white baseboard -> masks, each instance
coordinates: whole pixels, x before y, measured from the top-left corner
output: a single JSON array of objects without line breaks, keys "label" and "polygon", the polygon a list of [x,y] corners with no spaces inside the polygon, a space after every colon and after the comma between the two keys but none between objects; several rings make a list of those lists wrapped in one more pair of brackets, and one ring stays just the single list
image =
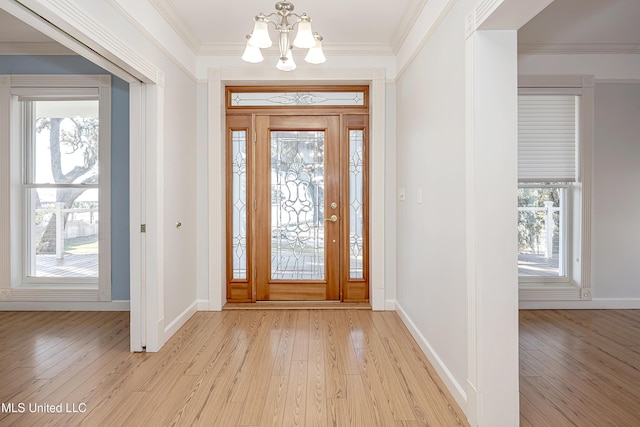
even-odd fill
[{"label": "white baseboard", "polygon": [[209,304],[209,300],[198,300],[196,301],[197,307],[197,311],[210,311]]},{"label": "white baseboard", "polygon": [[442,359],[438,355],[428,341],[418,329],[414,323],[403,309],[400,304],[396,302],[396,311],[407,328],[429,360],[449,391],[463,411],[466,413],[467,403],[467,395],[464,388],[455,378]]},{"label": "white baseboard", "polygon": [[370,291],[370,301],[373,311],[385,311],[385,288],[372,288]]},{"label": "white baseboard", "polygon": [[568,309],[640,309],[640,298],[593,298],[592,300],[576,301],[519,301],[519,309],[528,310],[557,309],[555,310]]},{"label": "white baseboard", "polygon": [[177,317],[168,325],[164,327],[163,334],[163,338],[162,342],[163,344],[177,332],[198,310],[198,303],[199,302],[195,301],[188,307]]},{"label": "white baseboard", "polygon": [[0,302],[0,311],[130,311],[130,300],[118,300],[116,301],[95,302],[85,301],[76,301],[72,302],[66,301],[51,301],[47,302],[41,301],[6,301]]},{"label": "white baseboard", "polygon": [[396,300],[386,300],[385,303],[385,311],[396,311],[396,304],[397,306]]}]

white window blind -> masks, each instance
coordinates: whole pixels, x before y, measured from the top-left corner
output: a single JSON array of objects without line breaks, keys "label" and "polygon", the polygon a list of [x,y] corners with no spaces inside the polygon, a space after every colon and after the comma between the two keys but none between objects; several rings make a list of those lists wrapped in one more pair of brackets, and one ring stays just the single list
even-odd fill
[{"label": "white window blind", "polygon": [[518,179],[522,182],[572,182],[576,181],[577,126],[576,95],[519,95],[518,124]]}]

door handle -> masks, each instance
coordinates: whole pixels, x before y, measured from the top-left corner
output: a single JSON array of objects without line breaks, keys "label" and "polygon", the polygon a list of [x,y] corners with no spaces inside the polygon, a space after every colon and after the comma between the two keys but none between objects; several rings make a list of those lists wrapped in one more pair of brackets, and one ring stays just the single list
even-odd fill
[{"label": "door handle", "polygon": [[329,218],[325,219],[325,222],[337,222],[338,220],[338,218],[335,214],[333,215]]}]

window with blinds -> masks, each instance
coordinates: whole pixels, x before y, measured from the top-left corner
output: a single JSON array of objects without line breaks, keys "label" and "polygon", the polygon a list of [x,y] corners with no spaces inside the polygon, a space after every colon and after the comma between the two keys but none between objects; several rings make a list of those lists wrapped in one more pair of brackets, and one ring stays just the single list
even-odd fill
[{"label": "window with blinds", "polygon": [[544,94],[521,94],[518,98],[518,181],[523,182],[576,182],[577,168],[577,102],[578,96],[571,94],[552,95]]}]

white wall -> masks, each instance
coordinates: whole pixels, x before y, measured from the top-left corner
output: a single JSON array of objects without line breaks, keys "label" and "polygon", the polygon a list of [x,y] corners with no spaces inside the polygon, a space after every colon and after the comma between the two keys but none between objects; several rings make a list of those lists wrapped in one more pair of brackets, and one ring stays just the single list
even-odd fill
[{"label": "white wall", "polygon": [[[465,398],[455,390],[465,390],[467,377],[467,296],[465,246],[465,112],[465,49],[464,16],[472,9],[473,1],[458,1],[397,81],[397,190],[404,189],[406,200],[397,202],[397,301],[398,307],[415,326],[449,373],[448,386],[458,399]],[[421,191],[422,203],[418,200]]]},{"label": "white wall", "polygon": [[593,293],[596,298],[640,298],[640,280],[637,273],[638,256],[640,255],[640,192],[638,188],[640,181],[640,81],[634,84],[597,83],[595,87],[595,124],[593,253]]}]

